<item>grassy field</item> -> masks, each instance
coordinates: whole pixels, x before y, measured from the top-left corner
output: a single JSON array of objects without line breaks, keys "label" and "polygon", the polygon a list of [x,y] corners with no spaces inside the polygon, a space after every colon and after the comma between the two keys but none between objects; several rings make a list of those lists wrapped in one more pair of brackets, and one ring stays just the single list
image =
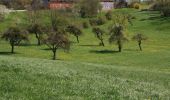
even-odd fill
[{"label": "grassy field", "polygon": [[[136,42],[130,41],[124,44],[124,49],[122,53],[116,53],[117,49],[115,45],[108,44],[108,35],[105,36],[106,47],[97,46],[99,42],[91,32],[91,28],[83,30],[84,34],[80,38],[80,43],[75,43],[75,39],[72,35],[70,38],[73,42],[69,54],[59,50],[57,54],[59,60],[55,61],[50,60],[52,54],[45,45],[40,46],[36,46],[36,41],[34,37],[30,36],[31,42],[27,45],[16,47],[16,53],[12,55],[9,53],[10,47],[8,43],[3,40],[0,41],[0,99],[12,99],[16,100],[21,99],[35,100],[60,99],[71,99],[75,100],[88,99],[106,100],[110,99],[115,100],[123,99],[132,100],[142,100],[146,99],[159,100],[170,100],[170,39],[170,18],[161,18],[158,12],[139,11],[131,9],[116,10],[116,11],[129,13],[136,17],[133,22],[134,26],[129,26],[127,32],[129,40],[135,33],[143,33],[150,39],[143,43],[144,51],[140,52]],[[0,23],[0,31],[2,31],[12,23],[12,19],[18,16],[25,25],[26,22],[25,13],[20,13],[18,14],[12,14],[8,16],[4,22]],[[106,22],[108,23],[100,27],[104,28],[106,32],[111,22]]]}]

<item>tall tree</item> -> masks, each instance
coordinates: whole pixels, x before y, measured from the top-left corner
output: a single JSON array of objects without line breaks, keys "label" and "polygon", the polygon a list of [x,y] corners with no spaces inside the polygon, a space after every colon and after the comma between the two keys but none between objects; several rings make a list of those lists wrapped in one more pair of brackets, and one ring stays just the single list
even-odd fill
[{"label": "tall tree", "polygon": [[104,31],[102,29],[98,28],[93,28],[92,31],[99,40],[101,41],[99,45],[105,46],[104,41],[103,43],[103,39]]},{"label": "tall tree", "polygon": [[15,45],[17,45],[23,40],[28,41],[28,35],[26,31],[22,30],[15,26],[16,27],[12,27],[8,28],[8,30],[3,33],[2,38],[6,40],[7,42],[8,40],[11,46],[11,53],[14,53],[14,49]]},{"label": "tall tree", "polygon": [[138,42],[139,49],[142,51],[142,41],[147,40],[147,37],[144,35],[139,33],[135,35],[134,35],[132,39]]}]

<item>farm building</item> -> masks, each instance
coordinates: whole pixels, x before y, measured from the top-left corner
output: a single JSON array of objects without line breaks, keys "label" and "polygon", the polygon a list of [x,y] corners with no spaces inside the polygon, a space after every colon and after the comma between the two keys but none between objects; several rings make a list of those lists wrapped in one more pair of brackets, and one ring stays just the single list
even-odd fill
[{"label": "farm building", "polygon": [[[72,4],[77,0],[46,0],[47,3],[48,1],[48,7],[51,9],[59,9],[70,8],[74,5]],[[115,4],[117,1],[121,1],[119,0],[100,0],[101,4],[103,8],[101,9],[105,10],[109,10],[115,8]]]}]

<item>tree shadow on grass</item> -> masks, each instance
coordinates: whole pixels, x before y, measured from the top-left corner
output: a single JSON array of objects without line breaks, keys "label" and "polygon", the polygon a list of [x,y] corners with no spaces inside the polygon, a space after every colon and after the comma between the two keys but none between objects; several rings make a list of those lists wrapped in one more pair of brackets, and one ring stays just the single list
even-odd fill
[{"label": "tree shadow on grass", "polygon": [[78,46],[90,47],[99,47],[99,45],[80,45]]},{"label": "tree shadow on grass", "polygon": [[124,49],[124,51],[139,51],[141,50],[135,49]]},{"label": "tree shadow on grass", "polygon": [[109,54],[120,53],[118,51],[110,50],[91,50],[90,53],[103,54]]},{"label": "tree shadow on grass", "polygon": [[50,51],[52,49],[48,48],[44,48],[40,50]]},{"label": "tree shadow on grass", "polygon": [[0,55],[8,55],[19,54],[15,52],[14,53],[8,52],[0,52]]},{"label": "tree shadow on grass", "polygon": [[37,44],[27,44],[21,43],[23,44],[19,44],[19,46],[37,46]]}]

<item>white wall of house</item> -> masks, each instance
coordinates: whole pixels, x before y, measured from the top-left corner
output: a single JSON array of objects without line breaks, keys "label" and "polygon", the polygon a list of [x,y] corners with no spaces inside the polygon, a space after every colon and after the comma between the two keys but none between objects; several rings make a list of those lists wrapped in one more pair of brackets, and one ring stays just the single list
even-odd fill
[{"label": "white wall of house", "polygon": [[102,10],[110,10],[114,8],[114,2],[101,2],[102,8]]}]

